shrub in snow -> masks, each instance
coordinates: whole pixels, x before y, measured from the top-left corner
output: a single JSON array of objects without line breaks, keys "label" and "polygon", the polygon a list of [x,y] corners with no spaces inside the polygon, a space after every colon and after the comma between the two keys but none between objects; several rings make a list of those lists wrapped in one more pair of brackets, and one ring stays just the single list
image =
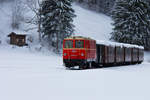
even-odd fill
[{"label": "shrub in snow", "polygon": [[32,36],[28,35],[27,40],[27,42],[32,43],[33,43],[34,40]]},{"label": "shrub in snow", "polygon": [[116,41],[126,43],[136,44],[146,46],[144,47],[148,46],[148,42],[146,38],[144,37],[148,37],[150,34],[150,8],[147,2],[143,0],[117,0],[115,6],[114,5],[114,10],[112,12],[112,17],[114,21],[113,26],[114,24],[114,32],[112,32],[112,36],[111,39],[114,39]]}]

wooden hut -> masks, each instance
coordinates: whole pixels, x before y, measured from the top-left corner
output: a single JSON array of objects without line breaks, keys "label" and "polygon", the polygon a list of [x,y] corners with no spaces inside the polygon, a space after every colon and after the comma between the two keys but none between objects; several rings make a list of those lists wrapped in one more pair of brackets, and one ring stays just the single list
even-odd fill
[{"label": "wooden hut", "polygon": [[10,37],[10,44],[19,46],[23,46],[27,45],[26,42],[26,35],[24,34],[17,34],[13,32],[9,34],[8,37]]}]

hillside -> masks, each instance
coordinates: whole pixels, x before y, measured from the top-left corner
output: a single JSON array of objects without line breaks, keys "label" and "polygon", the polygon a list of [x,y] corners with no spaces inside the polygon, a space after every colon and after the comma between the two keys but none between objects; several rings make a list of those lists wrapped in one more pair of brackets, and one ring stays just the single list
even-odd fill
[{"label": "hillside", "polygon": [[[0,38],[1,36],[2,43],[0,46],[0,81],[1,79],[0,86],[0,100],[144,100],[149,100],[150,98],[149,94],[150,90],[149,85],[150,83],[149,78],[150,72],[149,53],[145,53],[146,55],[145,60],[142,64],[138,65],[123,66],[110,68],[106,68],[85,70],[66,70],[64,66],[63,67],[62,57],[52,53],[46,50],[42,52],[34,51],[29,48],[24,47],[22,48],[10,46],[6,41],[8,39],[7,34],[12,31],[13,31],[10,27],[11,17],[6,15],[8,15],[11,13],[10,4],[5,4],[7,5],[0,6],[4,12],[0,13],[1,24],[0,28],[1,32]],[[109,40],[111,34],[109,34],[112,30],[111,22],[112,22],[110,18],[102,14],[98,14],[84,9],[74,4],[74,8],[76,12],[77,16],[75,19],[74,23],[76,26],[76,30],[75,35],[80,35],[94,38],[100,40]],[[37,35],[34,32],[33,35]]]},{"label": "hillside", "polygon": [[112,24],[111,26],[112,21],[110,17],[106,16],[103,14],[97,14],[97,13],[86,10],[78,6],[74,6],[74,8],[76,12],[77,17],[75,18],[74,25],[76,26],[75,31],[76,29],[75,34],[76,35],[80,35],[90,37],[97,40],[104,40],[108,41],[110,38],[110,34],[112,31]]},{"label": "hillside", "polygon": [[[109,40],[111,31],[112,31],[112,25],[111,27],[112,20],[108,17],[102,14],[98,14],[84,9],[78,6],[75,6],[75,3],[73,7],[75,9],[77,17],[74,20],[75,30],[75,34],[73,35],[78,35],[94,38],[92,39],[103,40]],[[7,36],[10,32],[15,31],[29,34],[33,36],[34,37],[36,37],[38,36],[38,32],[37,34],[36,30],[32,31],[27,32],[29,33],[23,31],[23,29],[25,29],[27,25],[23,23],[22,22],[20,30],[13,30],[11,27],[11,19],[12,17],[11,12],[12,14],[11,5],[12,7],[11,3],[10,3],[5,4],[4,2],[4,4],[0,6],[0,12],[1,12],[0,16],[1,20],[0,25],[1,23],[0,32],[0,36],[2,40],[2,44],[3,42],[6,46],[6,40],[8,40]],[[33,40],[38,39],[36,38]],[[30,12],[29,14],[31,14]],[[30,27],[32,27],[31,25]]]}]

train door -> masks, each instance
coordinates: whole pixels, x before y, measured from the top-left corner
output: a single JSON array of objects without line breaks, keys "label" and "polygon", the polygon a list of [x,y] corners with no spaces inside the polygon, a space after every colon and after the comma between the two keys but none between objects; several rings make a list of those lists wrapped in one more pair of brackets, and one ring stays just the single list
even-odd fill
[{"label": "train door", "polygon": [[105,53],[105,51],[104,53],[105,49],[103,45],[97,44],[96,45],[96,54],[97,52],[96,57],[97,55],[96,59],[96,63],[101,64],[103,64],[105,61],[104,57]]},{"label": "train door", "polygon": [[100,45],[96,44],[96,51],[97,55],[96,59],[96,63],[100,63]]}]

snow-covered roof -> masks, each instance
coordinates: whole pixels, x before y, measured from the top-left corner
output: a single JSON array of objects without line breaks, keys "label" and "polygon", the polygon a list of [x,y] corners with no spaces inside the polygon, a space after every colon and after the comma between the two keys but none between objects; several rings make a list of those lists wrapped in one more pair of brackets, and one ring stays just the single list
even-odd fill
[{"label": "snow-covered roof", "polygon": [[14,30],[12,31],[18,35],[29,35],[31,33],[29,32],[22,31],[16,30]]},{"label": "snow-covered roof", "polygon": [[99,44],[109,46],[118,46],[122,47],[135,48],[144,49],[144,47],[142,46],[135,45],[131,44],[121,43],[108,41],[96,40],[96,43]]}]

